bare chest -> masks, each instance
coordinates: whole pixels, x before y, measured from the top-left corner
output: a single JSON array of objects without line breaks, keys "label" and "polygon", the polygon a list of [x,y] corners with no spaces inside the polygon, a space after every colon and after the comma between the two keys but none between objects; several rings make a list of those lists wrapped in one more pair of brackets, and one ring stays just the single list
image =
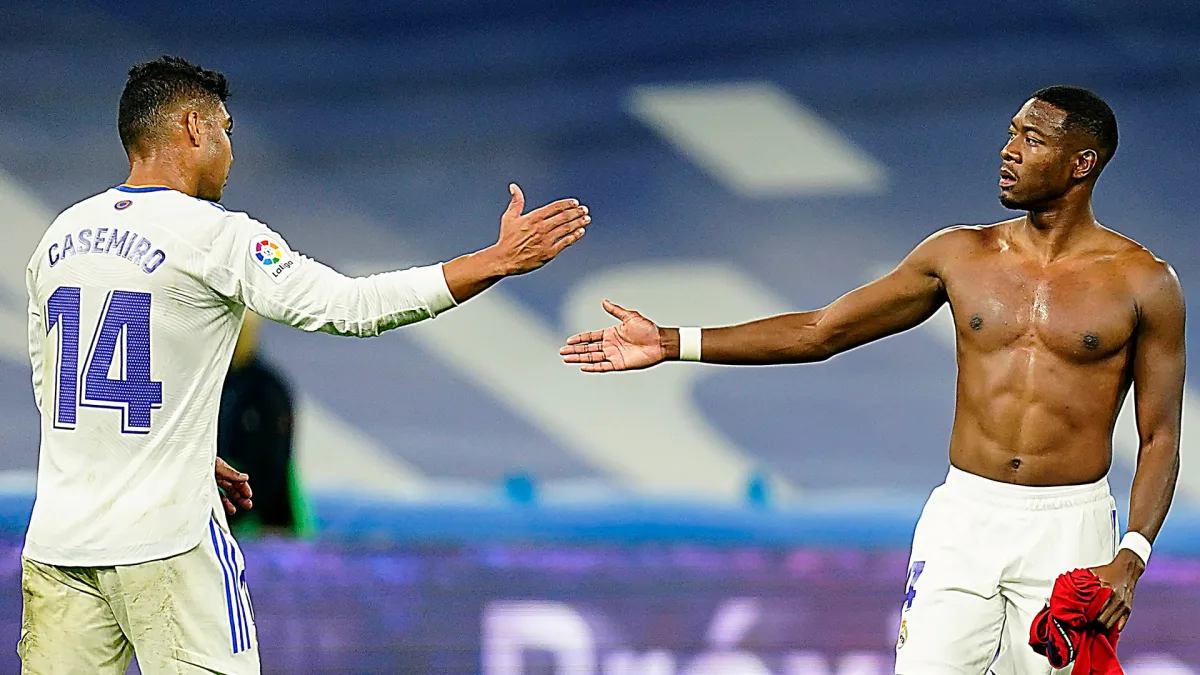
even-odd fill
[{"label": "bare chest", "polygon": [[1124,280],[1113,267],[1103,262],[1062,264],[1049,266],[997,260],[958,269],[945,280],[961,345],[987,351],[1032,347],[1050,351],[1069,361],[1088,362],[1107,357],[1125,348],[1134,333],[1136,322],[1136,310]]}]

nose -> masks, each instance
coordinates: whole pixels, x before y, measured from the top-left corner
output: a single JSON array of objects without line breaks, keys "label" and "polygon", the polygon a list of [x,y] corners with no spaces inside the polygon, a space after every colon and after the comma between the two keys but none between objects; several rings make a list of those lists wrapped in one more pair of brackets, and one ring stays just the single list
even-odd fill
[{"label": "nose", "polygon": [[1006,162],[1019,163],[1020,159],[1017,142],[1018,139],[1015,137],[1003,146],[1000,153],[1002,160]]}]

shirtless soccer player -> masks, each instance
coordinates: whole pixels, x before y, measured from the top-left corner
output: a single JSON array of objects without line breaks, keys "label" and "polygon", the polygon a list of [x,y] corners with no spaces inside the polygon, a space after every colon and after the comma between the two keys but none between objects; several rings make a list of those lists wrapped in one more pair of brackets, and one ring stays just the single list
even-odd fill
[{"label": "shirtless soccer player", "polygon": [[[1089,567],[1115,592],[1099,619],[1107,626],[1124,624],[1152,542],[1165,519],[1175,488],[1185,360],[1183,295],[1174,271],[1144,248],[1095,221],[1090,200],[1097,178],[1117,148],[1117,125],[1110,107],[1089,91],[1071,87],[1051,87],[1033,94],[1012,120],[1000,167],[999,198],[1004,206],[1027,212],[1021,217],[991,225],[950,227],[927,238],[887,275],[815,311],[782,315],[724,329],[661,328],[636,312],[605,302],[621,325],[571,337],[562,351],[565,360],[595,373],[638,369],[675,359],[734,365],[813,363],[921,324],[944,304],[951,306],[957,334],[957,401],[949,448],[950,474],[928,499],[914,536],[896,669],[899,675],[980,675],[992,667],[998,675],[1049,673],[1049,663],[1026,646],[1032,617],[1047,603],[1055,577],[1074,568]],[[1140,448],[1129,508],[1128,533],[1118,545],[1115,507],[1107,485],[1115,419],[1133,383]]]},{"label": "shirtless soccer player", "polygon": [[590,218],[576,200],[562,200],[523,215],[523,195],[514,184],[496,245],[446,263],[352,279],[292,250],[280,235],[243,213],[228,211],[218,204],[232,164],[226,78],[178,59],[165,58],[133,67],[120,100],[117,126],[132,167],[127,182],[70,207],[54,221],[35,250],[27,272],[30,348],[35,396],[42,418],[37,494],[23,555],[24,616],[19,647],[24,672],[33,675],[122,675],[134,652],[144,675],[196,673],[247,674],[260,672],[255,626],[240,551],[229,533],[215,479],[217,413],[223,382],[246,310],[304,330],[367,337],[437,315],[478,294],[503,277],[533,271],[579,239]]}]

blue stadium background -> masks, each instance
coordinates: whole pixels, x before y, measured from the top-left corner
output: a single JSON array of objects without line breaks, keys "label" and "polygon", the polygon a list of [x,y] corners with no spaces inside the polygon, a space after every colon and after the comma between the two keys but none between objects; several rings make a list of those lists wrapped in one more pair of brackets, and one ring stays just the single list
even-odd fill
[{"label": "blue stadium background", "polygon": [[[129,64],[168,52],[226,71],[233,82],[236,162],[223,204],[253,214],[283,233],[293,247],[351,273],[443,260],[492,243],[510,180],[521,183],[531,204],[574,195],[590,205],[595,221],[583,243],[535,275],[504,282],[493,298],[433,323],[369,342],[267,328],[263,348],[315,411],[301,441],[301,471],[326,534],[342,542],[371,539],[401,557],[429,546],[526,546],[530,541],[595,546],[735,545],[777,547],[837,544],[856,549],[902,551],[923,498],[943,477],[954,390],[953,350],[934,325],[812,367],[672,370],[610,384],[558,369],[534,347],[609,319],[597,308],[600,291],[669,323],[750,318],[754,309],[814,308],[872,277],[940,226],[1006,218],[996,199],[996,169],[1009,117],[1034,89],[1059,82],[1090,86],[1110,100],[1121,122],[1121,149],[1097,189],[1099,219],[1143,243],[1175,266],[1190,296],[1197,279],[1195,148],[1200,147],[1200,4],[1054,0],[1032,9],[994,3],[888,2],[572,2],[512,0],[334,3],[215,0],[202,6],[113,2],[17,2],[5,3],[0,31],[0,204],[11,249],[6,265],[24,265],[34,221],[124,179],[125,160],[115,133],[115,103]],[[881,173],[868,185],[759,193],[733,185],[636,111],[647,86],[712,91],[739,84],[774,93],[822,118],[826,130]],[[0,290],[5,347],[0,364],[0,460],[7,532],[19,538],[36,468],[37,428],[24,357],[24,300],[18,272]],[[1183,561],[1200,550],[1200,476],[1185,429],[1183,478],[1161,548]],[[648,408],[632,423],[622,417],[621,397],[641,406],[656,386],[679,393],[685,410]],[[1127,440],[1110,477],[1119,503],[1126,502],[1133,468]],[[709,453],[688,468],[688,431],[701,434]],[[532,481],[536,506],[504,495]],[[673,290],[657,294],[646,286],[656,279]]]}]

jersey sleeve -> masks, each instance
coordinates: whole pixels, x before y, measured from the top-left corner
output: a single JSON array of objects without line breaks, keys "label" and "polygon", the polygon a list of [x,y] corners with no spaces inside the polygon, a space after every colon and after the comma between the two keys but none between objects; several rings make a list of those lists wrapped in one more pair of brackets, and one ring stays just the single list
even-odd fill
[{"label": "jersey sleeve", "polygon": [[279,234],[243,213],[230,213],[225,215],[204,267],[205,282],[219,295],[242,304],[264,317],[307,331],[320,331],[338,335],[370,337],[391,329],[435,316],[457,305],[448,287],[440,264],[355,278],[346,276],[317,261],[293,251]]},{"label": "jersey sleeve", "polygon": [[44,321],[39,303],[35,299],[35,290],[33,280],[33,273],[32,268],[27,271],[26,283],[28,298],[28,340],[29,352],[32,369],[32,381],[35,403],[40,413],[42,407],[43,361],[44,357],[43,352],[46,333]]}]

